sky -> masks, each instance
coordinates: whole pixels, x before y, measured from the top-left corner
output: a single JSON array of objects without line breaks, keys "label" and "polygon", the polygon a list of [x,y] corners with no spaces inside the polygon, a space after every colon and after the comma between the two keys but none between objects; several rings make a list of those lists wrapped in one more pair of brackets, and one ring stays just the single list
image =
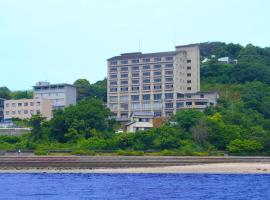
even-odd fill
[{"label": "sky", "polygon": [[106,77],[107,67],[106,59],[124,53],[141,51],[145,53],[174,50],[174,46],[211,41],[217,41],[238,43],[244,45],[251,43],[257,46],[270,47],[270,11],[270,0],[22,0],[0,0],[0,86],[6,86],[12,90],[24,90],[29,89],[39,81],[48,81],[52,83],[71,83],[80,78],[87,78],[91,84]]}]

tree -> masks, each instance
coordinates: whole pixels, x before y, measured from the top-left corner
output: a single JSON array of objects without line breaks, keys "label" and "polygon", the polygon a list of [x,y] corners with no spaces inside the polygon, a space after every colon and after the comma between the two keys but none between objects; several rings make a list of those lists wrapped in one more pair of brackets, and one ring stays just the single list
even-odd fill
[{"label": "tree", "polygon": [[230,142],[230,143],[227,147],[229,152],[232,153],[255,153],[259,152],[263,149],[262,144],[254,140],[243,140],[237,139]]},{"label": "tree", "polygon": [[192,127],[190,131],[191,131],[194,141],[201,145],[203,145],[207,140],[209,132],[208,129],[207,125],[203,121],[199,121],[195,124],[196,125]]},{"label": "tree", "polygon": [[36,115],[33,115],[29,121],[29,123],[32,128],[30,136],[30,139],[34,141],[40,140],[44,139],[43,134],[42,128],[42,124],[45,120],[46,119],[39,114]]},{"label": "tree", "polygon": [[91,86],[89,81],[86,79],[79,79],[75,81],[73,85],[76,87],[77,91],[77,101],[79,101],[89,96],[90,94],[90,86]]},{"label": "tree", "polygon": [[11,91],[6,87],[0,87],[0,98],[6,99],[10,99]]}]

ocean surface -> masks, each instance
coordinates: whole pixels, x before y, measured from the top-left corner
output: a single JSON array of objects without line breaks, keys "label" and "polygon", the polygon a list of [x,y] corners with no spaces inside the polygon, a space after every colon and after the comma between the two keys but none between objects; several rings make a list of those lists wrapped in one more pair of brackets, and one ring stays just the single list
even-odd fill
[{"label": "ocean surface", "polygon": [[180,200],[270,200],[270,175],[246,175],[242,174],[236,175],[228,175],[224,174],[220,175],[210,174],[59,174],[40,173],[26,174],[15,173],[13,174],[0,174],[0,200],[79,200],[86,200],[90,199],[97,200],[105,199],[116,200],[133,200],[137,199],[148,200],[165,200],[169,199]]}]

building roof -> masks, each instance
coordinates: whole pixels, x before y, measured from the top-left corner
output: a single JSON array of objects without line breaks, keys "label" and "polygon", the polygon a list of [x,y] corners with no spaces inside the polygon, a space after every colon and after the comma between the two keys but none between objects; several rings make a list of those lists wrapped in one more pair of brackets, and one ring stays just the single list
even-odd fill
[{"label": "building roof", "polygon": [[152,112],[142,112],[134,111],[136,112],[132,112],[131,115],[132,116],[136,116],[134,117],[138,116],[151,117],[155,116],[154,115],[154,113]]},{"label": "building roof", "polygon": [[56,84],[42,85],[38,85],[32,86],[34,89],[37,88],[52,87],[63,86],[75,87],[77,87],[71,84],[63,83],[58,83],[60,84]]}]

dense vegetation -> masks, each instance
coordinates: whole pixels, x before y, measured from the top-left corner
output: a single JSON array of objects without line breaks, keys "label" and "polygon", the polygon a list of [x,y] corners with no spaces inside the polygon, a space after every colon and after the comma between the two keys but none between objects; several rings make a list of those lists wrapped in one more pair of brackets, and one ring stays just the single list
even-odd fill
[{"label": "dense vegetation", "polygon": [[28,90],[22,91],[14,91],[12,92],[8,89],[10,88],[4,87],[0,87],[0,98],[9,99],[20,99],[24,98],[29,99],[33,98],[33,92]]},{"label": "dense vegetation", "polygon": [[[74,154],[94,154],[94,150],[117,150],[120,155],[142,155],[144,151],[157,151],[164,155],[212,155],[225,150],[231,154],[248,155],[270,155],[270,149],[270,49],[257,47],[252,45],[243,46],[234,44],[227,44],[219,42],[201,43],[201,52],[202,60],[207,57],[210,61],[202,64],[201,69],[202,91],[217,90],[221,96],[217,107],[211,107],[202,112],[195,110],[181,110],[160,128],[154,128],[146,131],[135,133],[114,133],[119,125],[114,121],[112,113],[103,105],[106,100],[106,79],[91,85],[86,79],[79,79],[74,83],[78,88],[78,98],[79,102],[76,106],[72,106],[63,111],[55,111],[52,121],[45,121],[41,116],[34,116],[29,122],[33,128],[32,132],[21,137],[7,136],[0,136],[0,149],[36,149],[37,153],[43,153],[50,149],[72,149]],[[237,65],[218,63],[217,58],[227,56],[239,60]]]}]

